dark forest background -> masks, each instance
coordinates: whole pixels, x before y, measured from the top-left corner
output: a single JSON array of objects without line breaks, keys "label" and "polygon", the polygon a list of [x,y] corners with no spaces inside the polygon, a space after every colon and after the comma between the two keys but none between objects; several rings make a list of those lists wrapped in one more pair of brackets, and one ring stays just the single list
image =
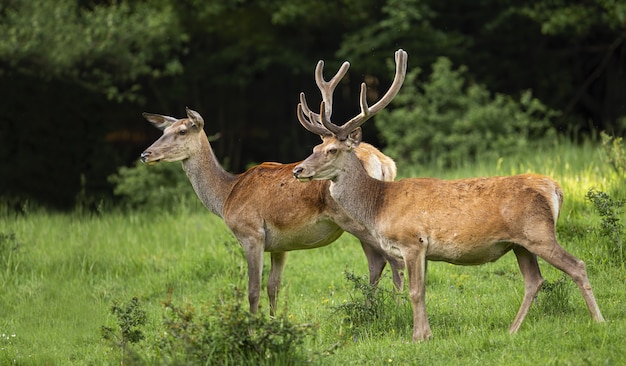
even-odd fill
[{"label": "dark forest background", "polygon": [[[578,139],[602,130],[622,136],[626,128],[626,5],[624,1],[508,0],[347,0],[322,2],[317,0],[155,0],[121,1],[73,0],[0,0],[0,198],[13,200],[30,199],[55,208],[73,207],[77,196],[112,197],[112,187],[107,178],[120,167],[135,164],[140,153],[161,134],[140,117],[143,111],[183,117],[186,105],[205,116],[207,134],[220,133],[220,138],[212,143],[217,155],[229,171],[240,172],[251,164],[266,161],[291,162],[305,158],[319,139],[300,127],[295,112],[299,93],[304,90],[312,107],[320,100],[312,74],[318,60],[324,59],[327,78],[347,59],[352,64],[348,77],[336,94],[334,123],[358,113],[358,84],[364,80],[384,92],[393,74],[388,67],[394,51],[401,47],[409,53],[409,70],[419,68],[426,79],[435,60],[444,55],[456,66],[466,65],[469,83],[478,83],[497,93],[516,95],[531,89],[534,97],[561,114],[551,122],[557,132]],[[373,122],[365,128],[365,140],[381,145],[379,132]],[[420,121],[414,121],[414,128],[420,129]]]}]

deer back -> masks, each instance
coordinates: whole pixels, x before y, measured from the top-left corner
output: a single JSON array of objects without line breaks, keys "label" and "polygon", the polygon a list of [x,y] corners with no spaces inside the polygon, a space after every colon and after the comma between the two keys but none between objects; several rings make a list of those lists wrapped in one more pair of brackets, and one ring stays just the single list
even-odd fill
[{"label": "deer back", "polygon": [[[381,197],[376,214],[376,225],[381,235],[393,242],[414,242],[420,236],[429,243],[429,259],[443,259],[456,263],[486,262],[497,259],[510,248],[506,243],[526,243],[537,237],[552,235],[560,212],[563,194],[560,185],[550,178],[534,174],[524,174],[507,177],[496,177],[453,180],[443,180],[428,178],[413,178],[382,184]],[[492,245],[498,242],[504,243],[500,247]],[[480,247],[492,252],[481,252]],[[464,258],[461,262],[454,259]]]}]

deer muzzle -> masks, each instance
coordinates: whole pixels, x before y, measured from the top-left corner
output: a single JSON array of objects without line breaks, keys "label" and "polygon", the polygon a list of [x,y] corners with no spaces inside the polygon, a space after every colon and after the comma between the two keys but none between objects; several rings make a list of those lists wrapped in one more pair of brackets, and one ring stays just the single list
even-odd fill
[{"label": "deer muzzle", "polygon": [[157,163],[161,159],[154,159],[154,157],[151,151],[147,150],[142,153],[141,153],[140,157],[142,162],[145,163],[149,164],[149,165]]},{"label": "deer muzzle", "polygon": [[303,174],[305,170],[302,166],[298,165],[292,171],[295,178],[302,182],[307,182],[312,180],[313,179],[309,176],[307,176],[303,175]]}]

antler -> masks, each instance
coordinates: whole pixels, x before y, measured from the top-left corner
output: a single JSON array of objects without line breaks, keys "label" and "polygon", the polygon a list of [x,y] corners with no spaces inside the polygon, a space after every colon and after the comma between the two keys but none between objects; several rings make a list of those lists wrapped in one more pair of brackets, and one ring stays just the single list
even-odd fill
[{"label": "antler", "polygon": [[[408,55],[404,50],[400,49],[395,52],[396,71],[393,82],[386,94],[376,103],[370,107],[367,105],[366,94],[367,87],[365,83],[361,83],[360,98],[361,113],[350,120],[341,126],[336,125],[330,121],[332,110],[332,93],[339,80],[338,76],[343,77],[349,66],[347,61],[329,83],[324,82],[322,77],[317,78],[321,73],[322,61],[319,62],[316,68],[316,81],[324,97],[320,107],[320,114],[316,114],[309,109],[303,93],[299,96],[301,101],[298,105],[297,111],[298,117],[302,125],[308,130],[321,136],[335,135],[341,140],[345,140],[349,134],[388,105],[398,92],[402,85],[406,75]],[[330,85],[330,94],[327,90],[329,86]],[[318,79],[322,79],[321,83]]]},{"label": "antler", "polygon": [[[350,66],[349,62],[344,62],[336,74],[328,81],[324,80],[323,73],[324,61],[320,60],[316,66],[315,73],[315,81],[322,95],[322,104],[320,108],[321,113],[327,115],[328,120],[332,114],[333,93],[335,89],[348,70]],[[333,134],[321,124],[321,115],[311,111],[307,104],[305,94],[301,92],[300,97],[300,103],[298,104],[297,111],[298,118],[302,125],[308,130],[321,136],[328,136]]]}]

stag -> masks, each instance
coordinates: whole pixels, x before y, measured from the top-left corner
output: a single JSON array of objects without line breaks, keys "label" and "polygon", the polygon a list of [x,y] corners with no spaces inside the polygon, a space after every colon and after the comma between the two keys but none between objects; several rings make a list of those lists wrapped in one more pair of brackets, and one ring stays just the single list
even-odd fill
[{"label": "stag", "polygon": [[324,142],[314,147],[313,153],[293,170],[294,176],[301,181],[330,180],[330,195],[341,206],[354,222],[368,228],[385,251],[399,254],[404,260],[409,278],[409,293],[413,311],[413,341],[421,341],[432,337],[425,306],[425,281],[427,260],[447,262],[460,265],[478,265],[494,261],[512,250],[516,257],[525,285],[524,297],[518,312],[509,330],[511,334],[518,331],[543,281],[537,260],[538,256],[570,276],[582,292],[592,319],[599,322],[604,320],[595,299],[587,276],[585,264],[562,248],[556,239],[555,228],[564,195],[558,183],[548,177],[532,174],[498,177],[451,180],[408,178],[393,182],[382,182],[369,178],[353,152],[361,143],[361,125],[389,104],[400,88],[406,72],[407,53],[399,49],[395,55],[396,71],[393,83],[387,93],[376,103],[369,108],[366,99],[366,86],[362,83],[360,98],[361,112],[340,127],[331,122],[323,101],[319,116],[311,114],[303,96],[298,107],[298,119],[307,130],[322,136]]},{"label": "stag", "polygon": [[[251,312],[256,313],[258,309],[264,252],[271,252],[271,265],[267,288],[271,315],[275,314],[277,297],[288,251],[317,248],[333,243],[345,230],[355,235],[360,241],[368,262],[370,284],[377,285],[387,261],[391,264],[394,286],[400,291],[403,287],[403,262],[395,257],[387,255],[366,228],[353,224],[349,218],[330,196],[327,182],[320,181],[315,184],[303,185],[293,179],[292,172],[296,164],[263,163],[237,175],[225,171],[219,163],[204,131],[204,121],[200,114],[187,108],[187,118],[180,119],[156,114],[144,113],[146,119],[163,132],[162,136],[140,155],[144,163],[153,164],[161,161],[170,162],[180,161],[197,195],[208,210],[222,218],[244,249],[248,268],[248,298]],[[362,166],[373,179],[394,180],[396,173],[396,167],[394,161],[371,145],[363,143],[355,151]],[[350,65],[346,62],[329,82],[323,79],[323,61],[316,66],[315,79],[328,106],[332,105],[332,93]]]}]

